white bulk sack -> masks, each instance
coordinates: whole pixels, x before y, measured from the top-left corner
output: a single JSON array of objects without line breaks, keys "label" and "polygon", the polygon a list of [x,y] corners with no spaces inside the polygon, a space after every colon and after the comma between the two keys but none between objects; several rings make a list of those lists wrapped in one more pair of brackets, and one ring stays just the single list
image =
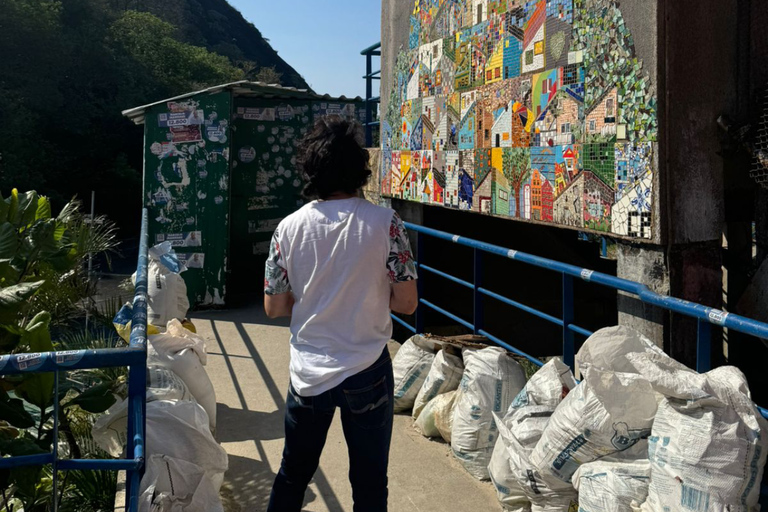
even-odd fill
[{"label": "white bulk sack", "polygon": [[579,495],[579,503],[580,509],[591,512],[633,512],[632,505],[633,500],[636,504],[644,502],[648,494],[648,489],[651,472],[649,460],[642,460],[631,462],[607,462],[600,460],[595,462],[584,464],[576,472],[573,477],[573,484]]},{"label": "white bulk sack", "polygon": [[[92,430],[92,436],[98,446],[115,457],[121,456],[126,442],[126,419],[128,412],[128,400],[124,399],[116,403],[97,419]],[[172,371],[161,366],[149,365],[147,369],[147,382],[146,399],[148,403],[160,400],[171,400],[194,401],[194,398],[181,378]]]},{"label": "white bulk sack", "polygon": [[435,407],[440,407],[443,400],[438,400],[445,396],[445,394],[437,397],[432,400],[422,409],[421,413],[414,423],[414,426],[426,437],[440,437],[440,432],[435,422]]},{"label": "white bulk sack", "polygon": [[153,455],[147,459],[146,470],[140,486],[139,512],[223,512],[223,506],[221,502],[217,485],[204,469],[195,464],[163,455]]},{"label": "white bulk sack", "polygon": [[415,402],[416,397],[426,378],[436,354],[439,345],[420,335],[414,335],[402,345],[393,359],[394,391],[394,412],[401,412],[411,409]]},{"label": "white bulk sack", "polygon": [[[203,408],[194,401],[170,401],[163,400],[146,403],[146,456],[163,455],[193,463],[201,467],[211,479],[218,491],[223,481],[223,476],[228,466],[227,454],[214,439],[208,427],[208,418]],[[93,430],[94,440],[114,457],[122,457],[126,439],[127,415],[107,414],[98,420]]]},{"label": "white bulk sack", "polygon": [[149,336],[147,360],[148,364],[163,366],[171,370],[181,378],[187,386],[197,402],[204,408],[209,418],[211,430],[215,432],[216,424],[216,398],[215,391],[208,375],[203,367],[207,361],[205,342],[201,337],[184,328],[178,320],[172,320],[167,325],[167,329],[165,333]]},{"label": "white bulk sack", "polygon": [[768,423],[756,409],[751,399],[744,375],[735,367],[721,367],[704,374],[667,365],[663,359],[647,354],[637,354],[629,358],[640,372],[650,380],[655,389],[666,396],[660,405],[649,441],[649,457],[651,465],[651,480],[648,499],[642,506],[643,512],[663,512],[667,510],[699,510],[741,512],[757,511],[760,488],[768,449]]},{"label": "white bulk sack", "polygon": [[530,467],[528,460],[531,452],[539,440],[546,425],[555,409],[550,406],[531,406],[517,409],[503,419],[494,413],[495,420],[499,430],[499,438],[496,443],[489,465],[490,478],[496,490],[498,498],[504,510],[511,512],[525,512],[531,510],[531,503],[526,493],[523,489],[523,485],[527,485],[527,472]]},{"label": "white bulk sack", "polygon": [[[147,304],[147,318],[149,323],[158,326],[163,326],[173,318],[181,319],[185,318],[189,307],[186,284],[181,274],[187,268],[179,262],[170,242],[164,242],[149,249]],[[134,272],[133,279],[135,285],[136,274]]]},{"label": "white bulk sack", "polygon": [[555,407],[565,398],[570,391],[576,387],[576,383],[572,370],[558,358],[551,360],[538,370],[529,380],[511,404],[508,414],[512,413],[514,409],[531,405],[545,405]]},{"label": "white bulk sack", "polygon": [[461,380],[464,368],[461,357],[447,352],[448,348],[444,348],[438,352],[433,361],[430,369],[423,384],[416,397],[413,409],[413,418],[418,419],[419,415],[424,407],[437,396],[457,389]]},{"label": "white bulk sack", "polygon": [[482,349],[464,349],[465,371],[459,387],[454,411],[451,438],[452,451],[468,472],[476,478],[482,480],[489,479],[488,466],[497,437],[498,431],[493,415],[505,412],[514,398],[525,384],[525,374],[523,368],[503,348],[489,347]]},{"label": "white bulk sack", "polygon": [[431,410],[434,417],[434,422],[440,436],[447,442],[451,443],[451,434],[453,423],[453,417],[458,390],[456,390],[438,396],[430,403],[434,402]]},{"label": "white bulk sack", "polygon": [[657,407],[656,395],[648,381],[636,374],[601,371],[590,367],[585,378],[563,401],[553,415],[531,457],[531,461],[543,481],[552,489],[570,485],[573,474],[581,465],[630,448],[640,440],[649,437]]},{"label": "white bulk sack", "polygon": [[593,367],[599,370],[630,373],[637,373],[636,369],[628,360],[626,356],[631,353],[654,353],[674,361],[649,339],[633,329],[622,325],[600,329],[587,339],[576,356],[577,367],[581,375],[585,375],[588,369]]}]

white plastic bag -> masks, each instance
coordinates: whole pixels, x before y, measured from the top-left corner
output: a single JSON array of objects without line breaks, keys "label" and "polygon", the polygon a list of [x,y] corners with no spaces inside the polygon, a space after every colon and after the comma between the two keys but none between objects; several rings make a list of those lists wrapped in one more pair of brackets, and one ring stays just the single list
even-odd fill
[{"label": "white plastic bag", "polygon": [[643,503],[647,497],[651,471],[649,460],[642,460],[631,462],[607,462],[600,460],[595,462],[584,464],[576,472],[573,477],[573,484],[579,495],[579,508],[591,512],[632,512],[632,502]]},{"label": "white plastic bag", "polygon": [[146,470],[140,486],[139,512],[223,512],[223,507],[219,495],[219,487],[203,468],[195,464],[163,455],[153,455],[147,459]]},{"label": "white plastic bag", "polygon": [[463,353],[465,366],[464,374],[459,387],[454,411],[451,438],[452,452],[471,475],[480,480],[489,480],[488,466],[497,437],[498,431],[493,415],[507,411],[509,405],[525,384],[525,373],[521,366],[503,348],[489,347],[482,349],[465,349]]},{"label": "white plastic bag", "polygon": [[197,402],[204,408],[209,418],[211,430],[215,432],[216,426],[216,397],[214,388],[203,366],[207,361],[207,357],[204,340],[199,336],[185,329],[178,320],[173,320],[168,323],[166,332],[149,337],[148,352],[147,358],[148,364],[159,365],[170,369],[182,379],[187,386]]},{"label": "white plastic bag", "polygon": [[[146,431],[146,456],[163,455],[193,463],[203,468],[211,478],[217,489],[221,486],[224,473],[228,466],[228,459],[225,451],[214,439],[209,429],[207,416],[203,408],[194,401],[173,401],[161,400],[147,403]],[[111,414],[110,411],[99,419],[93,429],[94,441],[114,457],[121,457],[126,443],[127,415],[127,408],[123,408],[123,414]]]},{"label": "white plastic bag", "polygon": [[[637,373],[636,369],[628,360],[626,356],[631,353],[653,353],[674,361],[649,339],[633,329],[622,325],[600,329],[587,339],[577,354],[576,359],[577,366],[581,375],[586,375],[587,370],[593,367],[599,370],[630,373]],[[679,362],[675,364],[682,366]]]},{"label": "white plastic bag", "polygon": [[576,387],[576,381],[569,367],[558,358],[551,360],[538,370],[528,381],[524,387],[512,402],[508,414],[512,413],[514,409],[532,405],[545,405],[555,407],[565,398],[570,391]]},{"label": "white plastic bag", "polygon": [[512,512],[525,512],[531,509],[531,503],[520,482],[527,483],[526,473],[530,466],[528,459],[540,437],[554,410],[552,406],[530,406],[517,409],[503,419],[493,413],[499,430],[499,438],[496,443],[489,465],[490,478],[494,486],[503,509]]},{"label": "white plastic bag", "polygon": [[431,367],[423,384],[416,397],[413,409],[413,418],[418,419],[419,415],[424,407],[437,396],[457,389],[461,380],[464,369],[464,365],[460,356],[449,353],[450,348],[446,347],[442,350],[440,350],[433,360]]},{"label": "white plastic bag", "polygon": [[411,409],[415,402],[416,397],[426,378],[440,345],[435,343],[420,335],[415,335],[402,344],[393,360],[394,390],[394,412],[402,412]]},{"label": "white plastic bag", "polygon": [[453,423],[453,417],[458,390],[455,390],[436,397],[432,402],[435,402],[431,409],[434,416],[434,422],[440,436],[447,442],[451,443],[451,434]]},{"label": "white plastic bag", "polygon": [[647,380],[636,374],[616,372],[604,372],[591,367],[585,378],[563,401],[553,415],[531,457],[531,461],[543,482],[552,489],[570,486],[573,475],[580,465],[628,449],[640,440],[649,437],[657,407],[656,395]]},{"label": "white plastic bag", "polygon": [[[181,319],[185,318],[189,307],[189,301],[187,295],[187,287],[181,274],[187,268],[179,262],[170,242],[164,242],[149,249],[147,304],[147,318],[149,323],[158,326],[163,326],[173,318]],[[133,278],[134,284],[136,276],[134,273]]]},{"label": "white plastic bag", "polygon": [[751,399],[745,376],[735,367],[721,367],[704,374],[666,364],[666,360],[650,354],[633,354],[628,358],[665,398],[659,406],[648,449],[651,466],[651,480],[648,499],[642,506],[643,512],[662,512],[674,510],[749,512],[756,510],[768,447],[768,422],[760,415]]},{"label": "white plastic bag", "polygon": [[435,422],[435,408],[441,406],[442,399],[440,400],[444,395],[439,395],[428,403],[422,410],[421,413],[414,423],[414,426],[426,437],[440,437],[440,432]]}]

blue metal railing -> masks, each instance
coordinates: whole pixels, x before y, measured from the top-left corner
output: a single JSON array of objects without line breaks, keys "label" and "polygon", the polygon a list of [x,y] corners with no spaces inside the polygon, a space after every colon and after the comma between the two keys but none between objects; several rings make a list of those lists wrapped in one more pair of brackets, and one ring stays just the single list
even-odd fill
[{"label": "blue metal railing", "polygon": [[[147,236],[148,220],[147,211],[143,210],[142,222],[133,307],[132,329],[129,346],[124,348],[47,352],[43,353],[3,355],[0,359],[2,363],[2,375],[8,375],[50,372],[54,373],[54,439],[52,452],[46,454],[0,458],[0,469],[37,465],[51,465],[53,484],[53,511],[57,510],[58,471],[71,470],[126,470],[126,510],[133,512],[138,510],[139,482],[144,469],[145,451],[146,374],[148,255],[148,240]],[[129,366],[127,459],[58,459],[59,372],[81,369]]]},{"label": "blue metal railing", "polygon": [[366,96],[365,100],[366,116],[365,134],[366,140],[366,147],[373,147],[373,128],[379,126],[379,122],[374,120],[373,115],[375,105],[380,103],[380,97],[373,97],[373,80],[381,80],[381,70],[373,71],[373,65],[372,60],[374,56],[381,56],[381,43],[379,42],[366,49],[360,53],[366,57],[366,75],[362,77],[366,82]]},{"label": "blue metal railing", "polygon": [[[416,312],[416,326],[412,325],[393,315],[394,321],[415,333],[424,333],[425,307],[431,309],[539,366],[543,365],[541,360],[512,346],[483,328],[484,299],[490,298],[526,312],[562,328],[563,361],[573,369],[575,356],[575,334],[588,337],[594,333],[575,324],[575,313],[574,280],[578,279],[634,295],[643,302],[696,319],[698,327],[697,338],[697,371],[705,372],[711,369],[711,335],[712,325],[718,326],[768,340],[768,324],[744,317],[676,298],[657,294],[642,284],[560,262],[509,249],[410,223],[404,223],[407,229],[418,234],[417,251],[420,261],[418,269],[446,279],[473,291],[473,318],[470,322],[425,299],[423,291],[424,279],[418,281],[420,306]],[[556,317],[493,292],[484,287],[482,280],[483,254],[493,254],[536,267],[562,274],[562,317]],[[474,282],[469,282],[458,278],[423,263],[425,235],[474,249]],[[758,407],[761,414],[768,419],[768,410]]]}]

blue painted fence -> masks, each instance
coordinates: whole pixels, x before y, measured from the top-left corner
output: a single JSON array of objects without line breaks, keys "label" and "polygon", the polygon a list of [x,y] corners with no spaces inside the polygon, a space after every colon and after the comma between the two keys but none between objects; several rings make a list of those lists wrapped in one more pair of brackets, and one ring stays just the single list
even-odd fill
[{"label": "blue painted fence", "polygon": [[[138,499],[139,485],[144,466],[145,452],[146,373],[148,254],[147,223],[147,210],[143,211],[133,309],[132,330],[128,348],[50,352],[46,353],[5,355],[0,358],[0,373],[4,375],[53,372],[55,376],[54,397],[58,397],[59,371],[125,366],[129,367],[128,426],[127,449],[128,458],[100,460],[94,459],[58,459],[58,400],[54,399],[54,434],[53,451],[47,454],[0,458],[0,469],[37,465],[51,465],[53,472],[53,495],[57,496],[58,472],[69,470],[126,470],[127,510],[134,512],[138,511]],[[53,499],[53,511],[58,509],[58,500]]]},{"label": "blue painted fence", "polygon": [[[407,229],[418,234],[418,256],[423,258],[425,237],[431,237],[472,248],[474,256],[474,277],[473,282],[463,280],[422,263],[418,264],[419,270],[439,276],[473,291],[473,315],[471,321],[458,316],[424,298],[424,279],[419,280],[419,307],[416,312],[416,326],[411,325],[393,314],[394,321],[415,333],[424,333],[425,307],[435,311],[463,326],[539,366],[543,365],[541,360],[514,347],[484,329],[483,322],[484,300],[491,298],[562,327],[563,361],[573,369],[575,354],[575,334],[587,337],[594,333],[575,324],[574,311],[574,280],[578,279],[634,295],[642,302],[697,319],[698,324],[697,343],[697,371],[704,372],[711,370],[711,330],[714,325],[768,340],[768,324],[687,301],[655,293],[642,284],[613,276],[490,244],[410,223],[404,223]],[[556,317],[483,288],[483,254],[493,254],[536,267],[562,274],[562,317]],[[759,406],[760,413],[768,419],[768,410]]]},{"label": "blue painted fence", "polygon": [[[397,316],[391,315],[395,321],[413,333],[424,333],[425,307],[431,309],[539,366],[544,366],[541,360],[514,347],[483,328],[484,299],[491,298],[562,327],[563,359],[573,370],[575,355],[575,335],[589,336],[594,333],[575,324],[574,301],[574,280],[578,279],[634,295],[643,302],[696,319],[698,324],[697,341],[697,371],[704,372],[711,370],[711,329],[714,325],[768,340],[768,324],[687,301],[655,293],[642,284],[579,267],[513,250],[410,223],[404,223],[407,229],[418,234],[417,250],[419,259],[424,257],[424,237],[431,237],[472,248],[474,259],[474,282],[469,282],[422,263],[417,263],[419,270],[439,276],[473,291],[473,311],[472,322],[460,317],[424,298],[424,279],[418,280],[419,306],[416,312],[416,325],[412,326]],[[562,274],[562,318],[556,317],[483,288],[483,254],[493,254],[536,267]],[[763,485],[761,496],[762,510],[768,510],[768,486]],[[768,419],[768,410],[758,406],[758,411]]]}]

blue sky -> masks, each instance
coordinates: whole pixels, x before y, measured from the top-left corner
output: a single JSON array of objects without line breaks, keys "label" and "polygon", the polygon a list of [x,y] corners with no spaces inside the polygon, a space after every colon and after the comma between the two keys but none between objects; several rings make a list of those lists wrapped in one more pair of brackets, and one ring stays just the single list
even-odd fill
[{"label": "blue sky", "polygon": [[[379,0],[229,0],[231,4],[259,29],[282,58],[295,68],[318,93],[352,97],[365,95],[365,84],[362,77],[365,73],[365,59],[359,52],[380,40],[381,5]],[[379,69],[378,58],[374,58],[374,70]],[[375,83],[374,95],[378,95],[378,83]]]}]

